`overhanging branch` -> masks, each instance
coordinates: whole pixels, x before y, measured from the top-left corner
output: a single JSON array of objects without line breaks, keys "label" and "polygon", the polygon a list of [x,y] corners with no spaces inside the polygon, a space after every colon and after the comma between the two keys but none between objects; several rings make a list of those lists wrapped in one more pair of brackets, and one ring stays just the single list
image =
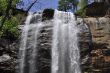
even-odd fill
[{"label": "overhanging branch", "polygon": [[28,12],[32,7],[38,0],[35,0],[27,9],[26,11]]}]

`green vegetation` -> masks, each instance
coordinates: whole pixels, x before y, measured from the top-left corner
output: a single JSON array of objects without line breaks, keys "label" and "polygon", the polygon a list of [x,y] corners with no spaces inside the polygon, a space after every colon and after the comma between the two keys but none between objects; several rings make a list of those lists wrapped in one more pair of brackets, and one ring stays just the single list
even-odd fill
[{"label": "green vegetation", "polygon": [[[0,13],[1,15],[4,14],[7,8],[7,6],[9,2],[9,0],[0,0]],[[16,4],[20,1],[18,0],[12,0],[11,8],[9,9],[14,8],[16,8]]]},{"label": "green vegetation", "polygon": [[12,37],[14,38],[18,38],[19,34],[18,25],[19,23],[16,17],[11,17],[10,19],[6,20],[0,32],[0,37],[4,37],[2,38],[6,37],[5,38],[9,36],[10,35],[14,36]]},{"label": "green vegetation", "polygon": [[19,16],[20,15],[12,15],[13,11],[12,9],[16,8],[16,4],[18,3],[18,0],[0,0],[0,27],[1,25],[0,32],[0,38],[4,38],[11,37],[12,35],[12,39],[18,38],[19,34],[18,26],[20,21]]},{"label": "green vegetation", "polygon": [[[17,37],[19,35],[18,26],[20,23],[21,25],[21,20],[25,13],[26,12],[28,12],[31,8],[38,0],[34,0],[32,4],[29,5],[31,6],[27,7],[27,9],[28,10],[24,9],[25,10],[27,11],[21,12],[16,10],[16,4],[21,0],[0,0],[0,38],[5,35],[6,35],[7,31],[10,33],[11,33],[15,36],[13,37]],[[88,1],[90,0],[79,0],[81,1],[77,0],[59,0],[59,4],[58,9],[62,11],[70,11],[74,12],[79,15],[83,17],[87,14],[85,14],[86,12],[86,6],[88,5]],[[107,6],[108,3],[108,7],[110,5],[109,2],[109,0],[99,0],[101,1],[105,1]],[[96,1],[97,3],[97,0],[93,0]],[[21,11],[23,11],[22,8]]]},{"label": "green vegetation", "polygon": [[31,5],[27,7],[27,10],[23,9],[18,9],[17,10],[16,5],[21,3],[22,5],[22,1],[20,0],[0,0],[0,38],[3,38],[12,37],[12,40],[14,38],[18,38],[19,36],[19,34],[18,25],[22,23],[22,19],[26,16],[27,13],[31,8],[38,0],[34,0],[33,3],[29,4]]},{"label": "green vegetation", "polygon": [[83,8],[78,10],[77,10],[75,14],[76,14],[82,17],[85,17],[86,16],[85,12],[86,14],[86,10]]},{"label": "green vegetation", "polygon": [[77,10],[76,14],[78,14],[83,17],[85,16],[86,10],[85,8],[88,4],[88,0],[81,0],[78,4],[78,5],[80,8],[81,9]]},{"label": "green vegetation", "polygon": [[78,4],[78,5],[80,8],[81,9],[82,9],[86,6],[88,5],[88,0],[81,0]]},{"label": "green vegetation", "polygon": [[[64,11],[68,11],[77,12],[75,13],[81,16],[85,16],[85,11],[86,13],[85,8],[88,4],[88,0],[80,0],[78,3],[78,0],[60,0],[59,3],[59,8],[58,6],[59,10]],[[80,8],[81,9],[77,10],[78,6]]]},{"label": "green vegetation", "polygon": [[77,8],[78,0],[59,0],[59,4],[58,9],[62,11],[70,11],[75,12],[73,11],[77,10]]}]

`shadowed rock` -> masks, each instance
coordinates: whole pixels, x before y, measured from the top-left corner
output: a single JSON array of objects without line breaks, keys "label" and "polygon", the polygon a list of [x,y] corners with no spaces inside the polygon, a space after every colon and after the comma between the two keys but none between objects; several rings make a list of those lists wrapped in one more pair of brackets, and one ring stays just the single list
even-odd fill
[{"label": "shadowed rock", "polygon": [[42,21],[47,20],[53,19],[54,14],[54,10],[52,9],[46,9],[43,11],[42,20]]}]

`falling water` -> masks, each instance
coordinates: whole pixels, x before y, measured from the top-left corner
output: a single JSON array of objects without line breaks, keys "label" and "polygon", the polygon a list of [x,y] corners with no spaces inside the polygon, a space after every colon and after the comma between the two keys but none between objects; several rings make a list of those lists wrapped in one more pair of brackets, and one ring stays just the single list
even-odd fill
[{"label": "falling water", "polygon": [[[20,64],[19,65],[19,69],[18,73],[39,73],[38,70],[38,60],[37,62],[38,56],[38,51],[39,49],[37,48],[39,43],[38,38],[41,34],[41,32],[40,32],[43,28],[44,27],[53,26],[51,27],[52,29],[53,35],[51,35],[52,39],[51,40],[51,48],[50,48],[52,52],[51,57],[52,57],[51,64],[51,73],[81,73],[80,69],[79,65],[80,66],[79,62],[80,56],[78,46],[78,39],[77,35],[79,31],[79,27],[78,29],[76,22],[75,17],[72,13],[68,12],[63,12],[55,10],[54,17],[54,19],[52,20],[48,20],[46,23],[42,22],[41,21],[41,14],[32,14],[28,16],[24,26],[22,30],[22,34],[21,38],[20,49],[19,48],[20,52],[19,54],[20,56],[20,61],[19,59]],[[41,41],[43,40],[42,38]],[[51,25],[50,23],[51,21]]]},{"label": "falling water", "polygon": [[61,12],[56,10],[54,19],[55,22],[53,23],[55,24],[53,30],[53,38],[52,42],[53,40],[52,49],[52,73],[81,73],[79,65],[79,60],[80,58],[78,46],[78,39],[77,34],[79,31],[79,30],[76,24],[75,17],[72,13],[68,12]]},{"label": "falling water", "polygon": [[20,67],[19,71],[21,71],[18,73],[36,73],[37,71],[37,67],[36,69],[37,65],[36,67],[37,52],[39,50],[36,49],[37,45],[37,37],[39,36],[39,32],[40,30],[43,26],[41,21],[37,23],[31,23],[31,19],[35,18],[35,22],[37,18],[35,17],[41,17],[41,15],[40,14],[36,15],[38,14],[34,15],[29,15],[27,18],[26,22],[24,23],[27,24],[23,27],[21,40],[20,51],[20,65],[19,69]]}]

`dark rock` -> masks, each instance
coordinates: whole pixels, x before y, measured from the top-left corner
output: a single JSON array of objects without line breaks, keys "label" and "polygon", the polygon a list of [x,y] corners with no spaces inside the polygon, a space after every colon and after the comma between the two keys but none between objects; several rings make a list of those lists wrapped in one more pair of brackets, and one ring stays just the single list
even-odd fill
[{"label": "dark rock", "polygon": [[86,11],[86,16],[99,17],[105,16],[108,9],[108,8],[105,4],[104,2],[93,2],[93,3],[88,5],[85,7]]},{"label": "dark rock", "polygon": [[17,60],[18,44],[18,41],[17,44],[14,40],[14,42],[10,42],[6,39],[0,39],[1,43],[0,41],[0,73],[15,73],[16,68],[15,67],[17,63],[16,59]]},{"label": "dark rock", "polygon": [[[40,36],[38,38],[38,45],[37,49],[39,49],[38,52],[38,56],[39,54],[37,61],[38,59],[38,73],[51,73],[51,52],[52,38],[52,28],[54,27],[50,26],[46,26],[45,28],[44,26],[40,32]],[[51,25],[51,21],[49,21],[49,22]],[[47,23],[47,22],[44,22],[44,24]]]},{"label": "dark rock", "polygon": [[[79,44],[81,59],[80,58],[81,62],[81,67],[82,73],[88,70],[89,68],[90,70],[91,58],[91,54],[92,46],[91,48],[92,44],[92,40],[91,36],[92,37],[90,29],[89,31],[90,26],[89,28],[86,23],[82,21],[79,23],[79,20],[78,22],[79,24],[78,25],[80,28],[80,33],[78,34],[79,40]],[[82,25],[82,23],[83,23],[83,24]],[[89,66],[88,67],[88,65],[89,65]]]},{"label": "dark rock", "polygon": [[47,20],[53,19],[54,14],[54,10],[52,9],[46,9],[43,11],[42,20],[42,21]]},{"label": "dark rock", "polygon": [[110,50],[109,49],[104,51],[103,50],[104,56],[110,56]]},{"label": "dark rock", "polygon": [[103,49],[107,49],[107,46],[110,44],[104,43],[93,43],[94,45],[94,49],[98,48]]}]

